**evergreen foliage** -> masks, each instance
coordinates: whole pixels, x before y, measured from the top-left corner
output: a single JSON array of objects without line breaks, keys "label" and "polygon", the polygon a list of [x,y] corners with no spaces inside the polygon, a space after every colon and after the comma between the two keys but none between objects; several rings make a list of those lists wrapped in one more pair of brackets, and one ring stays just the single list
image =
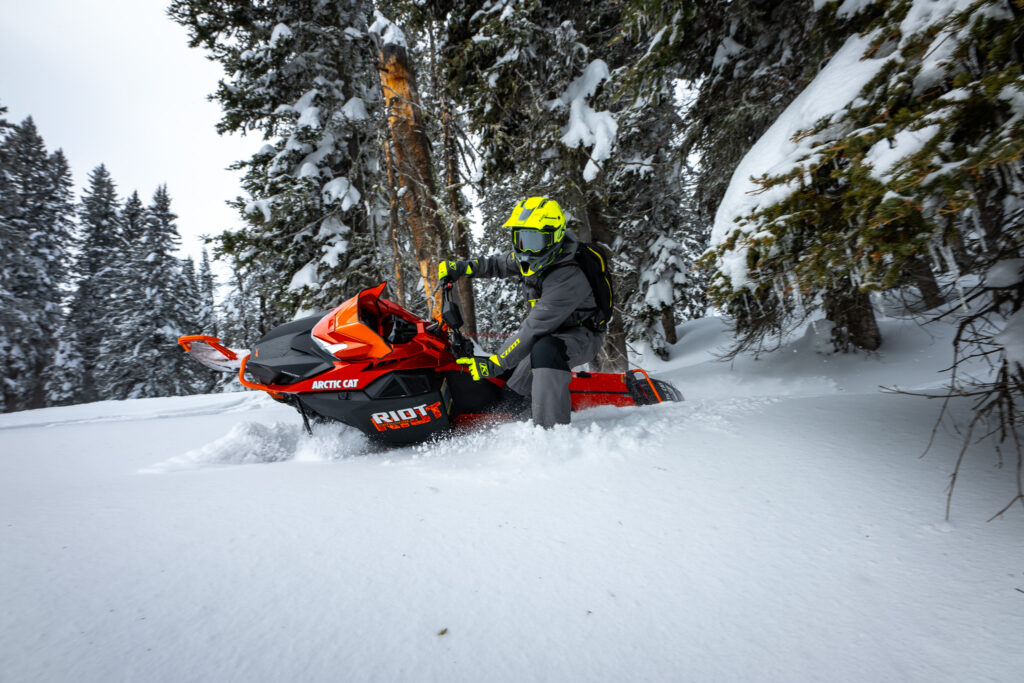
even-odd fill
[{"label": "evergreen foliage", "polygon": [[630,0],[626,28],[633,34],[649,37],[648,49],[635,65],[632,77],[642,83],[667,71],[693,88],[693,102],[687,109],[683,152],[699,155],[700,163],[695,185],[697,208],[706,219],[713,217],[734,169],[745,153],[817,72],[821,65],[849,34],[858,30],[878,14],[878,3],[861,3],[853,13],[839,13],[842,2],[830,2],[817,12],[813,0],[801,0],[780,3],[768,0]]},{"label": "evergreen foliage", "polygon": [[104,388],[97,374],[100,348],[107,334],[107,326],[115,299],[125,294],[121,287],[119,266],[125,246],[116,186],[105,166],[101,164],[90,173],[88,187],[79,208],[79,251],[73,266],[74,287],[61,336],[62,364],[56,368],[52,392],[54,401],[58,403],[91,402],[105,397]]},{"label": "evergreen foliage", "polygon": [[143,288],[133,297],[137,318],[133,327],[138,337],[129,362],[137,368],[139,379],[132,388],[129,397],[182,395],[192,393],[190,383],[196,376],[190,360],[176,348],[178,337],[191,331],[198,305],[198,291],[193,264],[189,273],[174,254],[180,241],[175,222],[177,218],[171,208],[171,199],[165,185],[155,191],[151,204],[147,208],[139,253],[143,256],[139,265],[142,276]]},{"label": "evergreen foliage", "polygon": [[72,231],[73,204],[69,166],[62,152],[48,153],[32,119],[28,118],[19,125],[11,126],[0,118],[0,220],[0,410],[7,411],[41,407],[46,404],[45,375],[54,355],[54,330],[60,317],[60,307],[66,276],[66,262]]},{"label": "evergreen foliage", "polygon": [[936,272],[982,273],[996,261],[1020,256],[1021,186],[1018,163],[1022,153],[1019,21],[1004,2],[978,2],[907,36],[900,29],[912,3],[890,2],[884,16],[874,26],[872,53],[892,53],[858,98],[839,113],[798,134],[809,151],[791,171],[757,181],[762,188],[785,188],[784,198],[742,218],[738,229],[714,251],[718,261],[741,249],[747,250],[748,282],[734,284],[729,276],[719,271],[712,280],[711,295],[732,312],[751,342],[771,327],[783,328],[827,302],[829,293],[882,291],[910,284],[923,263]]}]

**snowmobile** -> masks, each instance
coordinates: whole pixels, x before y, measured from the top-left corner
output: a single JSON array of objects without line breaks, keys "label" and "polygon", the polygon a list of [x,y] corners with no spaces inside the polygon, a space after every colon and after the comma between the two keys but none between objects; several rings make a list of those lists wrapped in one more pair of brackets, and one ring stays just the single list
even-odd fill
[{"label": "snowmobile", "polygon": [[[405,445],[422,442],[442,433],[493,421],[513,419],[524,403],[511,401],[503,376],[476,381],[454,359],[474,355],[473,343],[458,331],[464,323],[449,282],[442,288],[442,313],[434,323],[422,319],[384,296],[386,283],[364,290],[332,310],[280,325],[258,340],[250,352],[226,348],[216,336],[194,335],[179,337],[179,343],[196,361],[213,370],[236,373],[243,387],[268,393],[273,398],[297,408],[309,433],[311,422],[338,420],[388,445]],[[683,400],[676,388],[638,368],[624,373],[574,372],[569,384],[573,411],[600,405],[631,406]]]}]

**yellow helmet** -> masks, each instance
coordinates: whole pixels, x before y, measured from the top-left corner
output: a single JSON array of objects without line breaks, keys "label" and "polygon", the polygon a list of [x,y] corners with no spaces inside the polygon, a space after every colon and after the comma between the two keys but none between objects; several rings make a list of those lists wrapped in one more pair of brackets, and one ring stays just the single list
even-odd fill
[{"label": "yellow helmet", "polygon": [[566,222],[563,212],[556,201],[543,197],[531,197],[517,203],[510,216],[503,226],[512,230],[514,254],[522,275],[526,276],[535,275],[552,263],[561,251]]}]

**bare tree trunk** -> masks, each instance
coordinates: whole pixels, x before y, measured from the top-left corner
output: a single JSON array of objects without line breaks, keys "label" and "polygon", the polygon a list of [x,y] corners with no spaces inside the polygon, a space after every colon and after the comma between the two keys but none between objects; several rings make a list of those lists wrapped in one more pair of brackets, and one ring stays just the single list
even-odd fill
[{"label": "bare tree trunk", "polygon": [[411,229],[416,260],[418,264],[424,290],[430,309],[430,317],[439,316],[441,308],[441,290],[436,285],[436,273],[441,251],[442,233],[434,197],[436,191],[430,153],[430,147],[423,128],[420,101],[415,81],[415,74],[405,47],[390,42],[380,46],[379,72],[383,99],[392,143],[391,152],[399,186],[405,190],[401,195]]},{"label": "bare tree trunk", "polygon": [[661,322],[666,342],[669,345],[675,345],[678,341],[676,330],[676,322],[673,308],[670,306],[663,309],[661,316]]},{"label": "bare tree trunk", "polygon": [[824,303],[827,319],[834,323],[833,336],[833,343],[837,351],[847,351],[850,344],[866,350],[877,350],[881,344],[881,337],[869,294],[855,289],[848,292],[829,291],[825,296]]},{"label": "bare tree trunk", "polygon": [[[604,345],[595,362],[597,371],[608,372],[622,372],[627,370],[629,366],[626,345],[626,337],[620,309],[610,322]],[[614,243],[614,234],[602,211],[597,198],[590,196],[585,207],[590,230],[590,240],[608,246]],[[620,278],[616,278],[612,271],[613,282],[617,294],[615,304],[620,303],[623,290]],[[612,260],[609,260],[608,267],[612,268]]]},{"label": "bare tree trunk", "polygon": [[[444,156],[445,182],[445,190],[449,213],[452,220],[452,236],[456,259],[470,259],[468,222],[465,218],[465,209],[460,191],[461,180],[459,171],[457,142],[454,119],[447,97],[442,94],[441,115]],[[463,331],[474,337],[477,332],[475,309],[475,299],[471,278],[465,278],[460,283],[458,288],[461,302],[461,310],[464,322]]]},{"label": "bare tree trunk", "polygon": [[927,262],[919,257],[911,259],[907,266],[907,271],[910,275],[914,284],[920,292],[925,310],[931,310],[945,303],[934,275],[931,268]]},{"label": "bare tree trunk", "polygon": [[[429,31],[432,75],[439,100],[444,174],[444,192],[447,217],[452,226],[452,244],[455,258],[465,260],[471,257],[467,215],[468,209],[461,191],[462,177],[460,172],[458,128],[453,111],[447,82],[442,82],[443,77],[439,68],[433,24]],[[471,278],[463,278],[457,288],[463,320],[462,331],[470,336],[476,336],[477,330],[474,293]]]}]

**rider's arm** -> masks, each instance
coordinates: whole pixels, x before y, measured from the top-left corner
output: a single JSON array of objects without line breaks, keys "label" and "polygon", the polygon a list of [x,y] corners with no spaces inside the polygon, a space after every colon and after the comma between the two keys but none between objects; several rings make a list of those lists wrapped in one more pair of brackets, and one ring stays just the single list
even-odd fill
[{"label": "rider's arm", "polygon": [[493,278],[498,277],[511,277],[520,275],[516,263],[513,261],[511,252],[506,254],[498,254],[476,259],[472,259],[470,262],[471,271],[466,274],[470,277]]}]

